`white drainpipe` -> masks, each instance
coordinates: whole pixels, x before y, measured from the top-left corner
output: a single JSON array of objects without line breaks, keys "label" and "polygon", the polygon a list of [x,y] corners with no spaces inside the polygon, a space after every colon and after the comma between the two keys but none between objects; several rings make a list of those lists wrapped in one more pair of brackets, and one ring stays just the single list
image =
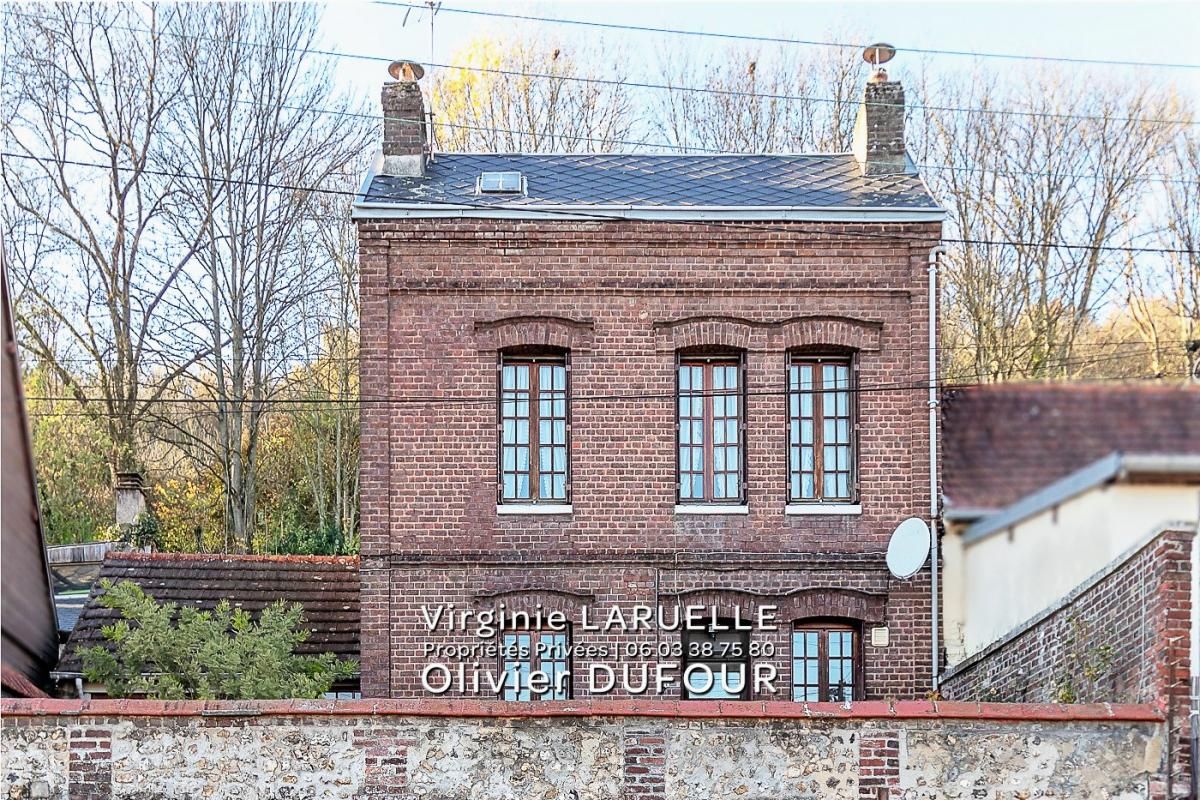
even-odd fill
[{"label": "white drainpipe", "polygon": [[937,457],[937,413],[940,402],[938,391],[937,350],[937,300],[938,256],[946,252],[946,247],[939,245],[930,250],[928,270],[928,318],[929,322],[928,355],[929,378],[928,397],[930,508],[932,645],[931,649],[932,689],[935,694],[939,688],[939,659],[940,621],[938,523],[939,509]]}]

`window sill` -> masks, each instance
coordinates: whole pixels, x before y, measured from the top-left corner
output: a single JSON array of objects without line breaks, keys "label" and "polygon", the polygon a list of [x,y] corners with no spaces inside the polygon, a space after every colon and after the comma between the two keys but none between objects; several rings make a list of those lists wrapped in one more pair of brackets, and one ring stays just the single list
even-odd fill
[{"label": "window sill", "polygon": [[798,504],[788,504],[785,508],[785,514],[798,516],[811,515],[833,515],[856,516],[862,514],[862,504],[836,503],[820,503],[806,504],[800,503]]},{"label": "window sill", "polygon": [[573,515],[573,504],[499,504],[496,508],[497,515]]},{"label": "window sill", "polygon": [[693,504],[676,504],[674,511],[676,515],[747,515],[749,511],[748,505]]}]

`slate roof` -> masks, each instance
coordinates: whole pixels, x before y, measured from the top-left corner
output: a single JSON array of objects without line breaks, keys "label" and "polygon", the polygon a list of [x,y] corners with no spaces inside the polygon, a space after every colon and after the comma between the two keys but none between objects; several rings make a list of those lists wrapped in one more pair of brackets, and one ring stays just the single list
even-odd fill
[{"label": "slate roof", "polygon": [[[369,182],[365,203],[417,203],[529,208],[541,205],[628,205],[654,207],[789,207],[854,209],[941,210],[917,174],[864,177],[853,154],[793,155],[566,154],[453,154],[436,154],[421,179],[377,175]],[[476,193],[476,182],[482,171],[521,171],[527,184],[527,195]]]},{"label": "slate roof", "polygon": [[74,628],[89,597],[86,593],[61,593],[55,595],[55,605],[59,633],[70,633]]},{"label": "slate roof", "polygon": [[1019,383],[957,388],[945,392],[943,407],[943,491],[949,509],[999,509],[1114,452],[1149,454],[1200,454],[1200,386],[1094,383],[1056,384],[1027,384]]},{"label": "slate roof", "polygon": [[[297,649],[303,653],[332,652],[342,658],[359,658],[359,580],[357,557],[203,555],[167,553],[108,553],[101,568],[100,579],[133,580],[155,599],[203,609],[213,609],[222,598],[255,613],[279,599],[304,605],[305,619],[313,634]],[[118,619],[118,613],[101,605],[97,598],[102,592],[97,582],[76,624],[56,670],[61,673],[80,673],[81,665],[76,649],[103,643],[101,628]]]}]

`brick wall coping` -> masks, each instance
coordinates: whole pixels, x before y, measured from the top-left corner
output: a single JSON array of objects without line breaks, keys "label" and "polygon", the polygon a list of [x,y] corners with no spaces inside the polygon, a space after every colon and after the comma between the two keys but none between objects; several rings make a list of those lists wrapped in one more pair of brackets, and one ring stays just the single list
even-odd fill
[{"label": "brick wall coping", "polygon": [[495,701],[429,699],[388,700],[177,701],[45,699],[6,698],[0,701],[0,716],[27,717],[270,717],[397,716],[467,718],[638,717],[785,720],[823,719],[894,720],[905,719],[1069,722],[1076,721],[1160,722],[1165,718],[1157,706],[1148,704],[1029,704],[911,701],[865,701],[853,703],[849,708],[837,703],[817,703],[725,701],[627,700],[558,701],[532,704]]}]

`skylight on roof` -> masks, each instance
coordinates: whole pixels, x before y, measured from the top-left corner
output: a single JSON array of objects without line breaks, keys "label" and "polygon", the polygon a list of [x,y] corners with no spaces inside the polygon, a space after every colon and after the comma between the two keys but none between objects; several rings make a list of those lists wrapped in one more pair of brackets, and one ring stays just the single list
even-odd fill
[{"label": "skylight on roof", "polygon": [[506,194],[511,193],[522,193],[524,189],[524,180],[520,171],[483,171],[478,179],[477,188],[478,193]]}]

